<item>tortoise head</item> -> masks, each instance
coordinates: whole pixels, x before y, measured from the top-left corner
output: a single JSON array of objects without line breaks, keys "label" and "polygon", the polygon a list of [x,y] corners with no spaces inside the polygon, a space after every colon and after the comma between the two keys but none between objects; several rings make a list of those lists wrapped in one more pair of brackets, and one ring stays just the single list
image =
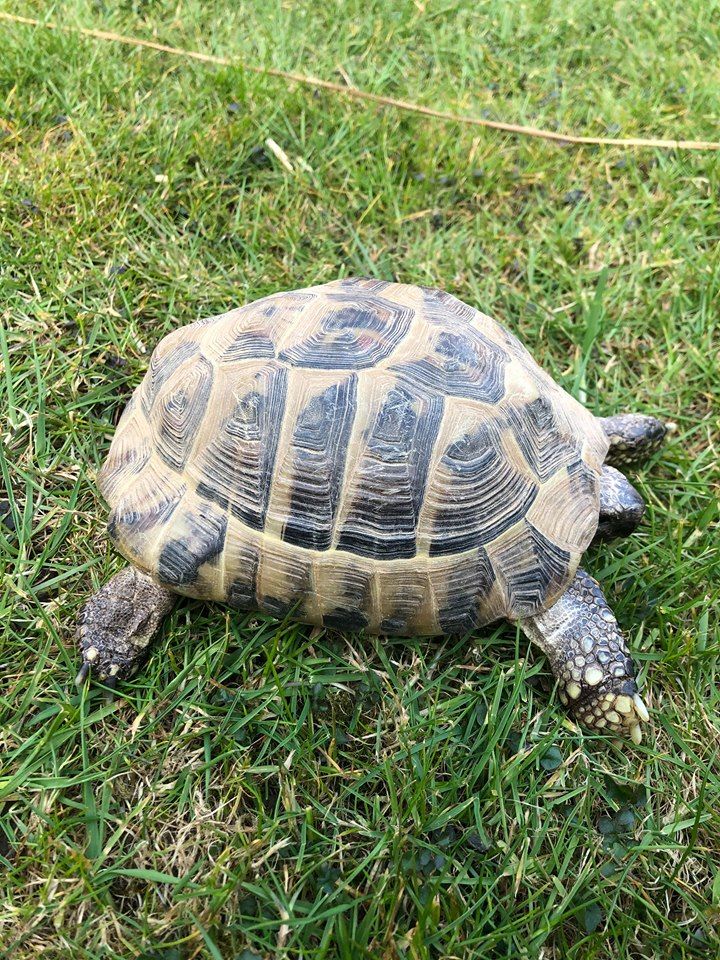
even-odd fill
[{"label": "tortoise head", "polygon": [[132,566],[121,571],[92,596],[81,612],[78,622],[78,636],[84,661],[75,681],[79,684],[90,674],[113,688],[120,678],[130,677],[144,660],[148,646],[158,630],[165,615],[172,607],[175,597],[171,592],[156,584],[146,575]]},{"label": "tortoise head", "polygon": [[599,419],[610,444],[605,462],[617,466],[624,466],[639,463],[649,458],[661,445],[667,434],[674,432],[677,428],[674,423],[666,423],[652,416],[643,414],[627,413]]}]

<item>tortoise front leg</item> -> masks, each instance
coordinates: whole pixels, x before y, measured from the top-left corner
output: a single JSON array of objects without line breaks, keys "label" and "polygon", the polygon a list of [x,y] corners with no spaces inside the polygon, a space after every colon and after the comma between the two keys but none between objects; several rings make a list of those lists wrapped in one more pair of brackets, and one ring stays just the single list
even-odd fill
[{"label": "tortoise front leg", "polygon": [[155,637],[166,614],[170,612],[177,599],[175,594],[154,582],[150,577],[133,567],[127,567],[110,579],[84,606],[78,621],[78,634],[83,656],[83,664],[75,681],[80,685],[90,673],[113,688],[119,679],[131,676],[146,658],[150,643]]},{"label": "tortoise front leg", "polygon": [[564,595],[550,608],[537,616],[521,620],[520,625],[526,635],[547,654],[559,685],[559,698],[579,721],[589,728],[612,730],[630,736],[636,744],[642,742],[641,721],[649,721],[649,715],[635,684],[635,669],[624,638],[597,582],[586,571],[578,570],[574,580]]}]

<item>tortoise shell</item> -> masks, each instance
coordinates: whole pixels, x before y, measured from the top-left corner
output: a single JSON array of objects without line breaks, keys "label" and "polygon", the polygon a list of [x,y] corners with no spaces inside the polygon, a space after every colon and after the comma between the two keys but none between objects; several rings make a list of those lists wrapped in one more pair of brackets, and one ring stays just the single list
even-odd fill
[{"label": "tortoise shell", "polygon": [[126,559],[179,593],[326,626],[391,634],[463,633],[501,617],[527,617],[552,604],[570,582],[599,521],[599,474],[609,443],[596,419],[543,372],[516,338],[495,321],[443,291],[374,280],[346,279],[311,288],[273,295],[233,311],[180,328],[164,338],[153,353],[148,371],[122,417],[98,482],[111,510],[107,529]]}]

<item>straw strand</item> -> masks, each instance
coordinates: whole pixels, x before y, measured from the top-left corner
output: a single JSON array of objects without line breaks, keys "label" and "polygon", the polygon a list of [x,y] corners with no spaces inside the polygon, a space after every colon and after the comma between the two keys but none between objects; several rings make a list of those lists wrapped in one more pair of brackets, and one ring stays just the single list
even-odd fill
[{"label": "straw strand", "polygon": [[93,28],[75,27],[21,16],[0,11],[0,19],[46,29],[79,34],[89,38],[143,48],[215,65],[237,66],[249,72],[276,78],[300,85],[328,90],[343,96],[453,123],[482,127],[527,137],[539,138],[564,144],[670,149],[695,151],[704,150],[720,150],[720,142],[666,139],[590,137],[558,132],[530,126],[453,113],[390,97],[372,93],[359,88],[271,67],[263,67],[224,57],[176,47],[145,39]]}]

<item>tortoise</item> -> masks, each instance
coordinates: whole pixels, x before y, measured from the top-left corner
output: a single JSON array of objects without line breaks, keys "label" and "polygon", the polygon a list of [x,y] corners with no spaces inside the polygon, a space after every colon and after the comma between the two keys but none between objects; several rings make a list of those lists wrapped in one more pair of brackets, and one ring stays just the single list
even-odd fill
[{"label": "tortoise", "polygon": [[634,413],[598,418],[563,390],[501,324],[442,290],[371,279],[347,278],[305,289],[278,293],[220,315],[183,326],[163,338],[152,354],[148,372],[126,407],[99,476],[99,488],[110,508],[107,533],[129,563],[87,602],[78,621],[83,663],[77,680],[93,675],[113,687],[141,665],[164,617],[181,594],[334,629],[400,636],[466,635],[502,617],[516,623],[549,657],[561,701],[581,724],[641,739],[641,722],[650,718],[638,691],[628,646],[598,584],[578,563],[592,542],[630,534],[644,515],[644,502],[617,466],[638,462],[657,449],[669,427],[652,416]]}]

